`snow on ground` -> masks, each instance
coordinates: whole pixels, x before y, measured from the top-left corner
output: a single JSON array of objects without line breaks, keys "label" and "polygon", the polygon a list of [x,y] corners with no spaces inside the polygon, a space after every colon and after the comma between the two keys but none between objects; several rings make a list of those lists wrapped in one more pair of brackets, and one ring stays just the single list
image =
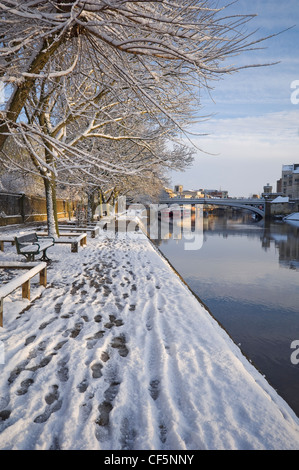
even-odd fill
[{"label": "snow on ground", "polygon": [[[71,253],[69,245],[57,245],[48,251],[52,261],[48,268],[48,285],[46,289],[38,285],[38,277],[31,282],[32,301],[22,300],[19,290],[4,300],[4,327],[0,333],[0,345],[4,346],[4,364],[0,364],[0,449],[31,450],[47,449],[78,450],[177,450],[224,449],[299,449],[299,420],[263,377],[244,357],[230,338],[193,295],[141,232],[112,234],[103,231],[97,239],[88,238],[87,246],[80,249],[79,253]],[[0,260],[20,259],[12,246],[6,244],[4,253],[0,251]]]}]

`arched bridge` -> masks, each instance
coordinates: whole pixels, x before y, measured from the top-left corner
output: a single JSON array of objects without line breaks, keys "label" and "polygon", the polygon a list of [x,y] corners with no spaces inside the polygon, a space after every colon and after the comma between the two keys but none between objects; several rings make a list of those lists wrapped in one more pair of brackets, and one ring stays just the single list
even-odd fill
[{"label": "arched bridge", "polygon": [[171,205],[175,204],[180,205],[193,205],[200,204],[221,206],[236,207],[236,208],[249,210],[263,217],[265,216],[265,199],[236,199],[227,198],[223,199],[205,198],[164,198],[160,200],[160,204],[164,204]]}]

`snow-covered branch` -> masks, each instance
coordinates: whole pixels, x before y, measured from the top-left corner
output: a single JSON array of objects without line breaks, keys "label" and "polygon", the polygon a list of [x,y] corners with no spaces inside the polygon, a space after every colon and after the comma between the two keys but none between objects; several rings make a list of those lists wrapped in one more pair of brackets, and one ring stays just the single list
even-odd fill
[{"label": "snow-covered branch", "polygon": [[[96,61],[102,74],[107,74],[118,80],[121,68],[123,73],[120,80],[128,80],[127,84],[131,86],[130,78],[134,73],[134,66],[139,59],[143,58],[143,76],[135,77],[140,93],[145,92],[144,82],[151,74],[151,66],[154,62],[162,72],[159,80],[164,80],[167,75],[175,74],[178,85],[183,73],[187,71],[197,73],[202,87],[206,81],[241,68],[227,62],[228,58],[257,46],[265,38],[255,38],[254,33],[246,32],[244,26],[255,16],[251,15],[229,15],[229,4],[219,7],[217,2],[212,0],[150,1],[125,0],[63,1],[31,1],[25,2],[2,0],[0,4],[0,74],[4,82],[22,84],[22,92],[16,87],[7,105],[8,120],[17,120],[24,106],[34,82],[46,76],[50,79],[61,78],[67,75],[81,73],[81,58],[88,47]],[[58,54],[63,55],[71,49],[77,48],[78,54],[75,59],[64,68],[56,68],[57,62],[52,58]],[[85,43],[85,51],[81,49],[78,42]],[[45,74],[44,67],[50,65]]]}]

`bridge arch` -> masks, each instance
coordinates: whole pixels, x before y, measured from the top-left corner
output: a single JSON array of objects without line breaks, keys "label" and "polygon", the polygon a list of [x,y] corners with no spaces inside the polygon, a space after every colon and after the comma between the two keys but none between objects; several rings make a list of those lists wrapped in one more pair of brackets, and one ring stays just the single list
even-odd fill
[{"label": "bridge arch", "polygon": [[[198,204],[209,205],[221,206],[234,207],[242,209],[250,210],[252,212],[257,214],[263,218],[265,215],[265,200],[258,200],[258,202],[254,202],[253,200],[233,199],[208,199],[204,198],[190,199],[186,199],[172,198],[170,199],[164,199],[159,202],[162,204],[166,204],[170,205],[174,204],[181,205],[194,205]],[[256,207],[256,203],[264,208],[262,209]]]},{"label": "bridge arch", "polygon": [[[264,210],[258,208],[254,206],[247,204],[249,205],[235,204],[227,204],[226,206],[239,208],[249,210],[261,216],[262,217],[264,217]],[[221,204],[224,206],[225,206],[225,204]],[[213,205],[217,205],[216,203]]]}]

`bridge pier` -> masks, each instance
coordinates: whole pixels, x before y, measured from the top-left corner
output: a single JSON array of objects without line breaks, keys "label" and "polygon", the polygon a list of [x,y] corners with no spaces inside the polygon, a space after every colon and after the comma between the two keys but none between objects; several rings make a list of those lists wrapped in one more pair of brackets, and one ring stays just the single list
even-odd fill
[{"label": "bridge pier", "polygon": [[271,205],[270,201],[265,201],[264,210],[264,219],[266,220],[270,220],[271,216]]}]

